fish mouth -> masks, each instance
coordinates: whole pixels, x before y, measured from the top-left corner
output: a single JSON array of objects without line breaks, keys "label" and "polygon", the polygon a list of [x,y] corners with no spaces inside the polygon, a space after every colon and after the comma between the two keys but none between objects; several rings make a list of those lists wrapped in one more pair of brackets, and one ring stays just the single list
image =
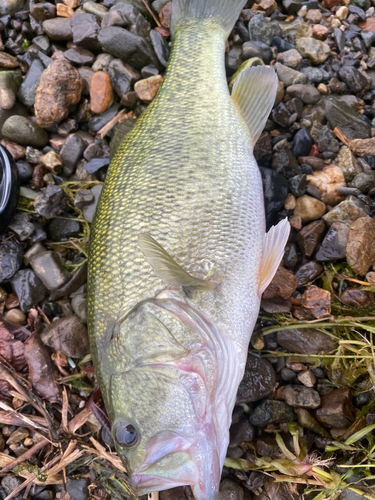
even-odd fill
[{"label": "fish mouth", "polygon": [[146,447],[146,454],[145,459],[141,466],[132,474],[132,485],[139,495],[180,486],[191,485],[195,484],[198,476],[198,472],[196,464],[188,450],[192,446],[192,442],[173,432],[162,432],[150,439]]}]

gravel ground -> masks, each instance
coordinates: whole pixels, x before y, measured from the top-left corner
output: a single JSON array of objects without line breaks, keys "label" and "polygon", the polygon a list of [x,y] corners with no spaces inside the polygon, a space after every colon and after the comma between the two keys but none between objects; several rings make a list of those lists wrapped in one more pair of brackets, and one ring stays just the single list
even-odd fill
[{"label": "gravel ground", "polygon": [[[234,412],[230,442],[220,490],[219,500],[360,499],[375,499],[372,462],[375,448],[374,347],[375,257],[375,0],[261,0],[247,3],[229,39],[226,54],[228,84],[248,65],[268,64],[274,67],[280,80],[275,105],[254,151],[262,173],[268,227],[288,216],[292,229],[282,265],[263,296],[260,314]],[[0,0],[0,142],[15,159],[21,187],[18,208],[0,240],[0,457],[1,475],[0,498],[72,499],[131,498],[126,473],[111,446],[91,364],[86,326],[87,252],[90,228],[117,135],[128,132],[158,92],[169,57],[171,2],[156,0],[148,8],[143,0],[125,0],[42,2],[31,0]],[[190,488],[177,488],[160,494],[160,500],[192,500]]]}]

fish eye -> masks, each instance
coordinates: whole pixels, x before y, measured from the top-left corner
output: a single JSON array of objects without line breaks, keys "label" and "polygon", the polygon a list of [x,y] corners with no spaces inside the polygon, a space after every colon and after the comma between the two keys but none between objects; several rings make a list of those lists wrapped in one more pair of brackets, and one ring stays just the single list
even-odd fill
[{"label": "fish eye", "polygon": [[115,423],[112,429],[112,434],[116,442],[121,446],[127,448],[133,448],[138,445],[140,438],[140,434],[132,423],[127,421],[121,421],[116,423]]}]

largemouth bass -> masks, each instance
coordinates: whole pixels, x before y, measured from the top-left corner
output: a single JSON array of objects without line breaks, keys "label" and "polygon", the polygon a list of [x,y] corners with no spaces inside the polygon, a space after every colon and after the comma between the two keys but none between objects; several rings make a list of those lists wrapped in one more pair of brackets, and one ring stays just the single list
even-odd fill
[{"label": "largemouth bass", "polygon": [[160,92],[121,145],[110,166],[92,229],[89,263],[89,323],[91,350],[117,450],[131,476],[133,486],[138,495],[191,484],[196,500],[216,500],[229,437],[229,428],[238,386],[243,376],[249,342],[259,309],[261,293],[269,283],[281,260],[289,232],[289,223],[283,220],[266,235],[262,181],[253,153],[253,147],[262,130],[275,99],[277,78],[272,67],[258,67],[242,71],[230,97],[224,66],[225,42],[246,0],[173,0],[172,25],[173,38],[171,60]]}]

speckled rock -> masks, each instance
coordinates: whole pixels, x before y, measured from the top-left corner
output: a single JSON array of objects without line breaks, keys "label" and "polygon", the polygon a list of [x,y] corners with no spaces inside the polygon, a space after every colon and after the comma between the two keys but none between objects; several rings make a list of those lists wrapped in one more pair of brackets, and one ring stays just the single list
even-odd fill
[{"label": "speckled rock", "polygon": [[345,181],[349,182],[359,173],[362,171],[354,155],[351,151],[347,146],[342,146],[339,152],[337,159],[338,166],[340,167],[344,175]]},{"label": "speckled rock", "polygon": [[349,196],[349,197],[340,203],[327,213],[328,214],[323,215],[323,219],[329,227],[334,222],[344,222],[350,225],[358,219],[362,217],[366,217],[369,213],[369,207],[360,200],[353,196]]},{"label": "speckled rock", "polygon": [[279,345],[292,352],[303,354],[311,354],[328,353],[337,348],[337,343],[328,335],[318,330],[312,329],[294,329],[279,331],[277,334],[277,342]]},{"label": "speckled rock", "polygon": [[30,258],[30,263],[35,273],[39,278],[47,289],[51,291],[61,287],[63,285],[70,279],[70,274],[67,270],[63,268],[60,255],[56,252],[51,252],[47,251],[45,252],[38,253]]},{"label": "speckled rock", "polygon": [[276,378],[274,370],[271,364],[268,360],[250,354],[247,360],[244,377],[239,386],[237,396],[237,404],[257,401],[265,397],[271,393],[276,383]]},{"label": "speckled rock", "polygon": [[316,64],[321,64],[325,62],[331,54],[331,50],[328,44],[322,41],[313,38],[301,37],[297,39],[297,47],[300,52],[312,62]]},{"label": "speckled rock", "polygon": [[375,220],[368,216],[357,219],[352,225],[349,233],[349,237],[346,251],[346,255],[348,263],[357,274],[361,275],[365,275],[371,265],[375,260]]},{"label": "speckled rock", "polygon": [[254,411],[250,416],[250,421],[253,425],[262,426],[279,423],[283,422],[294,421],[295,417],[295,413],[292,407],[282,401],[272,400],[265,400],[260,403]]},{"label": "speckled rock", "polygon": [[283,389],[282,393],[282,397],[287,404],[293,407],[299,407],[306,408],[315,409],[319,407],[321,402],[320,395],[315,389],[306,387],[302,385],[288,385]]},{"label": "speckled rock", "polygon": [[76,104],[80,101],[83,87],[83,83],[78,70],[65,61],[55,61],[43,72],[40,83],[36,93],[35,110],[38,124],[43,127],[48,128],[59,122],[68,116],[70,106]]}]

